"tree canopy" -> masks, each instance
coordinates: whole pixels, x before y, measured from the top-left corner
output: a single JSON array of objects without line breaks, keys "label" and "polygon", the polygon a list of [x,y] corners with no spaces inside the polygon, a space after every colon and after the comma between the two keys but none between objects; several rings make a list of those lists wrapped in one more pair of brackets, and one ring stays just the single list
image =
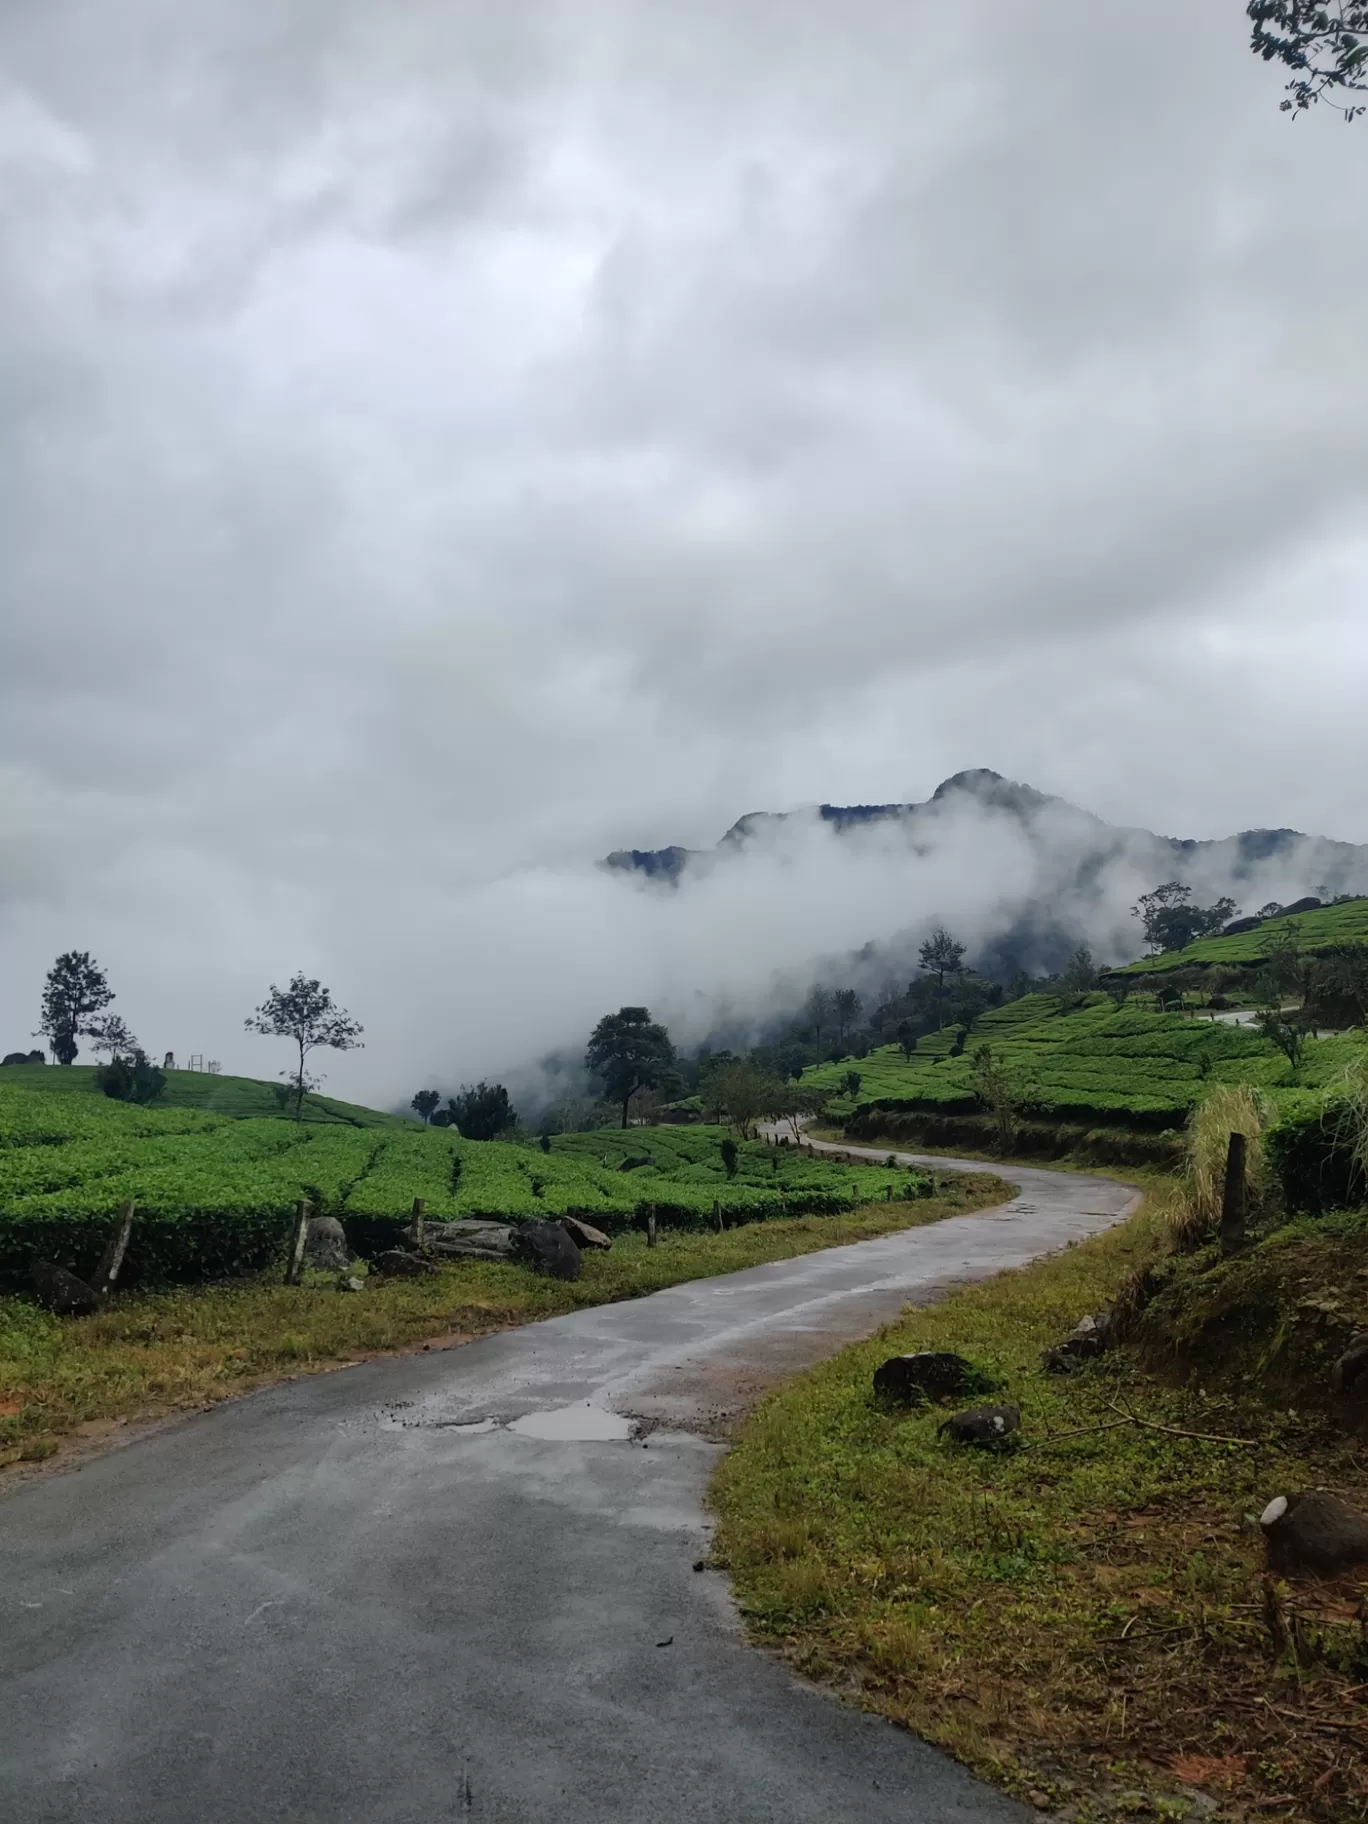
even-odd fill
[{"label": "tree canopy", "polygon": [[334,1002],[330,989],[298,971],[284,990],[272,983],[267,998],[244,1023],[245,1030],[290,1039],[297,1047],[297,1065],[294,1071],[282,1073],[293,1085],[296,1120],[301,1116],[304,1094],[317,1083],[306,1074],[307,1055],[319,1047],[344,1051],[361,1047],[362,1026]]},{"label": "tree canopy", "polygon": [[505,1085],[481,1081],[474,1085],[463,1085],[457,1096],[448,1100],[449,1124],[456,1126],[464,1138],[483,1141],[492,1140],[516,1125],[517,1117]]},{"label": "tree canopy", "polygon": [[1246,11],[1252,25],[1251,49],[1267,62],[1280,61],[1293,73],[1280,108],[1284,111],[1303,112],[1322,100],[1339,109],[1349,121],[1364,111],[1364,105],[1340,98],[1368,90],[1368,0],[1248,0]]},{"label": "tree canopy", "polygon": [[36,1036],[45,1036],[59,1064],[70,1066],[78,1055],[78,1036],[99,1037],[101,1029],[95,1018],[115,998],[103,971],[88,952],[71,951],[59,956],[46,977],[42,1001],[40,1025]]},{"label": "tree canopy", "polygon": [[1140,920],[1147,944],[1155,953],[1180,950],[1200,938],[1217,934],[1225,924],[1238,914],[1239,909],[1233,899],[1224,896],[1205,909],[1192,904],[1192,889],[1177,880],[1160,885],[1140,898],[1131,913]]},{"label": "tree canopy", "polygon": [[426,1124],[430,1124],[441,1100],[439,1092],[432,1089],[422,1089],[411,1098],[410,1106]]},{"label": "tree canopy", "polygon": [[662,1089],[674,1079],[675,1051],[665,1026],[652,1022],[646,1007],[623,1007],[615,1014],[606,1014],[596,1025],[585,1054],[586,1069],[602,1081],[605,1096],[620,1106],[623,1129],[628,1126],[628,1110],[632,1095],[642,1089]]}]

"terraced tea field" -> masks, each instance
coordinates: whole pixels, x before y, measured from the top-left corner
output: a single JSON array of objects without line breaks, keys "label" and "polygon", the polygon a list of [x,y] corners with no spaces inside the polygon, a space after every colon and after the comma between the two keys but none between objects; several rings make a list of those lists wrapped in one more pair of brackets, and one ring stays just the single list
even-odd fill
[{"label": "terraced tea field", "polygon": [[1184,949],[1144,958],[1109,973],[1118,976],[1154,975],[1185,968],[1224,966],[1235,968],[1255,966],[1267,956],[1273,943],[1294,925],[1300,950],[1312,953],[1348,943],[1368,941],[1368,896],[1295,915],[1269,919],[1249,931],[1198,940]]},{"label": "terraced tea field", "polygon": [[838,1092],[841,1075],[853,1067],[862,1075],[858,1104],[942,1114],[969,1114],[980,1108],[973,1087],[973,1051],[986,1041],[1006,1060],[1025,1099],[1025,1114],[1050,1119],[1154,1127],[1179,1126],[1210,1082],[1248,1082],[1268,1088],[1313,1087],[1332,1080],[1362,1045],[1349,1035],[1308,1041],[1303,1064],[1295,1076],[1286,1057],[1256,1030],[1186,1015],[1115,1004],[1099,995],[1077,1011],[1064,1013],[1055,998],[1036,994],[987,1012],[976,1024],[958,1054],[952,1053],[953,1035],[943,1032],[923,1041],[909,1062],[896,1047],[882,1047],[862,1059],[826,1065],[805,1072],[803,1081]]},{"label": "terraced tea field", "polygon": [[0,1080],[0,1275],[17,1270],[38,1249],[69,1253],[82,1228],[103,1232],[126,1201],[136,1202],[142,1258],[160,1270],[179,1275],[252,1266],[278,1247],[299,1198],[353,1225],[397,1223],[420,1197],[433,1218],[554,1216],[575,1208],[596,1215],[612,1226],[643,1218],[646,1205],[677,1226],[770,1217],[845,1212],[872,1201],[920,1195],[926,1180],[903,1169],[848,1166],[756,1142],[739,1145],[736,1174],[729,1177],[719,1149],[725,1130],[704,1128],[614,1131],[556,1137],[546,1152],[538,1145],[466,1141],[452,1130],[295,1123],[278,1117],[241,1119],[184,1108],[137,1108],[97,1096],[14,1087]]}]

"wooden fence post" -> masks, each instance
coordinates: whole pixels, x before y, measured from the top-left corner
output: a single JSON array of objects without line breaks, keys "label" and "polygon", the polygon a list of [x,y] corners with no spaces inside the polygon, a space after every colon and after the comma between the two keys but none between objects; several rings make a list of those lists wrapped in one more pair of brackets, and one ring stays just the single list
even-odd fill
[{"label": "wooden fence post", "polygon": [[425,1199],[416,1197],[413,1201],[412,1210],[411,1236],[414,1246],[420,1250],[425,1247],[426,1238],[425,1231]]},{"label": "wooden fence post", "polygon": [[1246,1136],[1240,1132],[1232,1132],[1229,1137],[1220,1225],[1220,1240],[1223,1252],[1233,1252],[1243,1244],[1245,1238],[1247,1211],[1246,1155]]},{"label": "wooden fence post", "polygon": [[118,1277],[129,1242],[136,1204],[130,1200],[123,1206],[120,1221],[102,1257],[93,1280],[93,1288],[98,1296],[103,1298],[109,1293]]},{"label": "wooden fence post", "polygon": [[285,1284],[294,1285],[299,1283],[306,1243],[311,1206],[307,1199],[299,1199],[296,1208],[296,1229],[286,1273]]},{"label": "wooden fence post", "polygon": [[647,1242],[648,1247],[656,1247],[658,1238],[656,1206],[652,1204],[647,1206],[647,1220],[646,1224]]}]

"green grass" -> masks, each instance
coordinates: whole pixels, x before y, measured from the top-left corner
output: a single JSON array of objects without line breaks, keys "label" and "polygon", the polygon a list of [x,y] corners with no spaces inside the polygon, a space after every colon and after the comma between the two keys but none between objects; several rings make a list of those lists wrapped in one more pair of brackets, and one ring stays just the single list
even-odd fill
[{"label": "green grass", "polygon": [[[769,1400],[749,1419],[714,1482],[718,1560],[729,1566],[753,1634],[778,1647],[806,1674],[826,1679],[1042,1805],[1076,1803],[1086,1818],[1182,1816],[1181,1792],[1200,1788],[1226,1818],[1270,1814],[1331,1824],[1368,1816],[1363,1750],[1368,1663],[1353,1596],[1263,1585],[1256,1515],[1276,1492],[1320,1483],[1368,1503],[1362,1454],[1299,1401],[1271,1408],[1245,1350],[1230,1374],[1200,1339],[1229,1333],[1234,1301],[1227,1284],[1188,1343],[1187,1362],[1153,1345],[1147,1357],[1119,1350],[1072,1378],[1047,1377],[1038,1354],[1163,1250],[1161,1222],[1152,1208],[1107,1235],[909,1314],[874,1341],[846,1351]],[[937,1440],[938,1411],[894,1413],[875,1406],[869,1388],[874,1366],[891,1352],[948,1348],[961,1351],[1001,1381],[1004,1396],[1022,1407],[1026,1448],[995,1456]],[[1358,1254],[1331,1267],[1341,1324],[1368,1324],[1368,1280],[1345,1275],[1368,1250],[1363,1237]],[[1208,1435],[1196,1440],[1125,1424],[1064,1439],[1064,1432],[1116,1424],[1123,1406],[1161,1425]],[[1270,1601],[1300,1644],[1299,1661],[1274,1649],[1264,1612]],[[1254,1439],[1254,1448],[1209,1440]]]},{"label": "green grass", "polygon": [[571,1283],[542,1278],[518,1266],[470,1260],[451,1263],[429,1278],[398,1281],[370,1280],[361,1294],[339,1294],[330,1278],[293,1288],[262,1277],[213,1286],[121,1295],[92,1319],[59,1321],[25,1300],[0,1298],[0,1466],[48,1458],[72,1434],[224,1399],[276,1378],[319,1370],[449,1333],[467,1337],[601,1303],[637,1297],[667,1286],[862,1240],[1004,1200],[1011,1188],[987,1173],[953,1177],[930,1199],[878,1204],[851,1213],[742,1224],[719,1233],[666,1231],[654,1249],[636,1232],[618,1236],[610,1253],[585,1255],[581,1280]]},{"label": "green grass", "polygon": [[[155,1106],[159,1109],[185,1108],[232,1117],[280,1117],[282,1111],[272,1083],[241,1077],[177,1070],[165,1072],[166,1086]],[[96,1066],[24,1066],[0,1067],[0,1088],[22,1088],[55,1094],[104,1098],[95,1081]],[[309,1094],[302,1105],[305,1124],[338,1124],[407,1129],[417,1124],[403,1115],[390,1114],[316,1094]]]},{"label": "green grass", "polygon": [[1180,1126],[1210,1083],[1245,1082],[1268,1089],[1315,1086],[1331,1081],[1360,1047],[1348,1034],[1308,1042],[1299,1072],[1258,1030],[1130,1004],[1118,1008],[1104,996],[1095,996],[1076,1011],[1064,1011],[1053,996],[1033,995],[989,1011],[974,1025],[959,1056],[950,1055],[950,1035],[941,1032],[922,1042],[909,1061],[896,1046],[881,1047],[865,1057],[806,1070],[802,1081],[837,1093],[842,1075],[851,1067],[860,1071],[859,1107],[943,1114],[969,1114],[978,1110],[973,1081],[973,1051],[981,1044],[990,1043],[1011,1068],[1025,1098],[1024,1113],[1031,1117],[1087,1123],[1115,1122],[1155,1128]]},{"label": "green grass", "polygon": [[1359,898],[1288,917],[1271,918],[1248,932],[1202,939],[1182,950],[1144,958],[1111,973],[1130,976],[1151,974],[1195,966],[1251,967],[1266,957],[1273,941],[1295,925],[1301,951],[1314,952],[1345,943],[1368,941],[1368,896]]}]

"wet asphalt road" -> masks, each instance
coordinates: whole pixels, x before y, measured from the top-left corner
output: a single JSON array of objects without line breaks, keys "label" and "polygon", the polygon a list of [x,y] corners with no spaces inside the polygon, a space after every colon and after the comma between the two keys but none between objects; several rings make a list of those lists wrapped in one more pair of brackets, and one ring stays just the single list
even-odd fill
[{"label": "wet asphalt road", "polygon": [[691,1569],[708,1547],[701,1497],[721,1447],[709,1434],[759,1389],[961,1280],[1016,1264],[1115,1222],[1133,1200],[1124,1185],[1012,1167],[1021,1194],[996,1210],[575,1314],[442,1353],[381,1361],[274,1389],[167,1428],[104,1457],[18,1488],[0,1501],[0,1816],[9,1824],[440,1824],[1003,1824],[1029,1815],[917,1740],[799,1684],[779,1662],[745,1645],[721,1576]]}]

